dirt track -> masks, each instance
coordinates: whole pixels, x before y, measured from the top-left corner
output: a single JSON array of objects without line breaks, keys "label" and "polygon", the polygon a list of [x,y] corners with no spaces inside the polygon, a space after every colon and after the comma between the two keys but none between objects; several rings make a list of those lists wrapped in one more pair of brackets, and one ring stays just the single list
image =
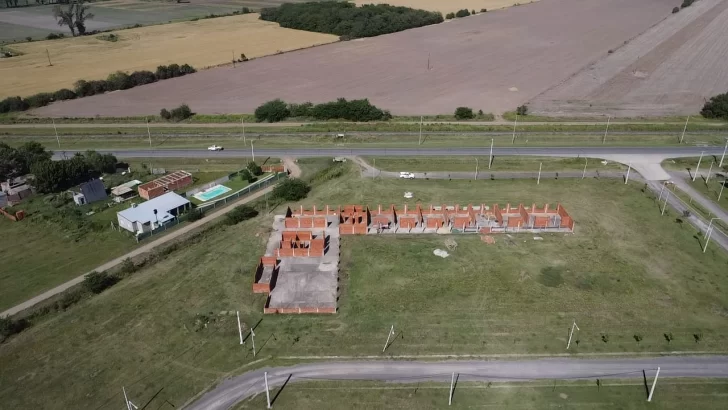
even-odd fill
[{"label": "dirt track", "polygon": [[663,116],[694,113],[700,110],[705,100],[711,96],[728,90],[728,67],[726,61],[728,47],[728,0],[701,0],[669,17],[662,23],[652,28],[641,36],[593,65],[583,70],[563,84],[536,97],[531,105],[532,111],[543,114],[576,116],[580,115],[609,114],[615,116]]},{"label": "dirt track", "polygon": [[447,113],[462,105],[497,113],[512,109],[564,80],[581,69],[668,16],[675,0],[544,0],[533,4],[485,13],[441,24],[384,36],[334,44],[255,60],[235,68],[225,67],[129,90],[52,105],[35,111],[42,116],[119,116],[157,114],[162,107],[174,107],[185,102],[197,113],[250,113],[262,102],[279,97],[291,102],[323,102],[339,97],[356,98],[368,97],[373,103],[402,115]]}]

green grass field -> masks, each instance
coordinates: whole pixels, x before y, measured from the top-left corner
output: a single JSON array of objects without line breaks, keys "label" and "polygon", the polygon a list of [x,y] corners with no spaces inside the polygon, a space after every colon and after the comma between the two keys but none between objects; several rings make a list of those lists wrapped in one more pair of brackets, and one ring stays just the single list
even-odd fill
[{"label": "green grass field", "polygon": [[[253,270],[267,240],[272,217],[263,215],[235,226],[221,226],[105,292],[50,317],[0,345],[0,401],[10,408],[99,408],[121,402],[121,384],[134,391],[136,401],[158,408],[167,400],[177,407],[229,375],[241,373],[253,366],[272,364],[286,356],[327,355],[379,355],[390,324],[400,332],[386,354],[564,354],[568,328],[575,318],[581,327],[570,353],[689,351],[724,351],[728,339],[727,254],[712,244],[704,255],[691,227],[675,223],[673,217],[661,217],[652,195],[641,192],[641,185],[606,180],[550,181],[537,186],[530,181],[413,181],[358,179],[353,172],[343,177],[318,184],[304,205],[402,203],[404,190],[416,193],[411,203],[561,202],[576,219],[575,235],[548,234],[536,242],[532,235],[496,236],[496,244],[487,245],[477,236],[455,236],[458,246],[446,260],[432,255],[433,249],[444,246],[443,236],[391,237],[346,237],[342,244],[339,313],[329,316],[262,316],[263,296],[251,294]],[[255,364],[249,344],[239,346],[234,313],[238,309],[247,327],[256,324],[257,359],[274,359]],[[300,163],[305,170],[321,167],[322,160]],[[665,332],[674,335],[670,343],[664,339]]]},{"label": "green grass field", "polygon": [[[479,172],[487,172],[490,158],[486,156],[474,156],[470,157],[365,157],[366,162],[383,171],[400,171],[417,172],[440,171],[465,172],[474,171],[477,159]],[[618,170],[627,169],[622,165],[615,162],[608,162],[605,166],[600,159],[539,157],[527,157],[495,156],[490,171],[538,171],[540,163],[543,171],[582,171],[587,164],[587,171]]]},{"label": "green grass field", "polygon": [[[274,388],[270,393],[276,399],[273,405],[277,408],[294,409],[329,410],[340,409],[343,402],[352,409],[378,409],[385,408],[408,410],[452,408],[457,409],[490,408],[523,409],[544,409],[548,408],[571,409],[689,409],[723,409],[728,391],[728,382],[721,380],[660,379],[651,404],[646,401],[644,384],[635,380],[601,380],[597,387],[595,380],[515,383],[458,382],[453,395],[452,407],[448,407],[449,383],[418,383],[398,384],[375,382],[338,382],[314,381],[288,384],[277,396],[279,388]],[[259,395],[237,405],[234,409],[260,409],[266,406],[266,395]]]}]

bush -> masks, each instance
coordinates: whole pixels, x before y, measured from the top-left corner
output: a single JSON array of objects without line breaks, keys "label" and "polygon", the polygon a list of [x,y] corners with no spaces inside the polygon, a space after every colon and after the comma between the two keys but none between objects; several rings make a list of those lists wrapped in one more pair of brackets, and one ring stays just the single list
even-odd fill
[{"label": "bush", "polygon": [[74,85],[74,90],[77,96],[83,97],[90,96],[103,93],[107,91],[107,86],[106,81],[102,80],[94,80],[90,81],[82,80],[78,80]]},{"label": "bush", "polygon": [[0,102],[0,113],[4,113],[16,111],[23,111],[28,109],[28,104],[19,97],[8,97],[1,101]]},{"label": "bush", "polygon": [[118,90],[123,90],[128,89],[134,86],[133,82],[131,81],[131,77],[127,74],[121,71],[116,72],[111,74],[107,77],[106,84],[107,90],[111,91]]},{"label": "bush", "polygon": [[255,182],[256,178],[248,169],[244,169],[239,172],[239,176],[240,176],[242,180],[246,180],[250,183]]},{"label": "bush", "polygon": [[19,333],[26,328],[30,326],[30,323],[24,319],[14,320],[8,317],[9,318],[0,317],[0,335],[3,339],[15,334]]},{"label": "bush", "polygon": [[137,71],[133,72],[130,76],[130,81],[133,87],[153,83],[157,81],[155,74],[150,71],[145,70],[141,71]]},{"label": "bush", "polygon": [[116,34],[110,33],[111,34],[106,34],[97,36],[96,38],[100,40],[112,42],[117,42],[119,38],[118,37]]},{"label": "bush", "polygon": [[528,115],[528,108],[526,105],[522,105],[518,107],[517,106],[516,113],[519,115],[524,116]]},{"label": "bush", "polygon": [[48,40],[52,40],[61,39],[65,37],[66,36],[62,33],[51,33],[47,35],[46,39]]},{"label": "bush", "polygon": [[470,14],[470,12],[466,9],[460,9],[462,10],[458,10],[455,14],[455,17],[459,18],[469,16]]},{"label": "bush", "polygon": [[164,119],[166,120],[170,120],[171,118],[171,114],[167,109],[163,108],[160,112],[160,116]]},{"label": "bush", "polygon": [[53,97],[55,101],[60,101],[74,99],[76,98],[76,94],[72,91],[64,88],[57,91],[53,94]]},{"label": "bush", "polygon": [[406,7],[397,7],[385,4],[372,4],[359,7],[349,2],[340,2],[326,1],[324,2],[287,3],[274,8],[263,8],[260,13],[260,19],[279,23],[281,27],[332,34],[352,38],[370,37],[443,22],[443,18],[440,13],[414,9]]},{"label": "bush", "polygon": [[242,14],[247,14],[251,13],[251,11],[249,7],[242,7]]},{"label": "bush", "polygon": [[485,8],[483,8],[479,11],[482,13],[488,12],[487,11],[487,9]]},{"label": "bush", "polygon": [[63,293],[62,297],[56,302],[56,308],[59,310],[65,310],[71,306],[77,303],[82,299],[84,293],[80,290],[76,289],[77,290],[71,290]]},{"label": "bush", "polygon": [[24,99],[25,103],[27,104],[29,108],[36,108],[45,106],[49,104],[53,101],[53,95],[49,93],[39,93],[32,96],[28,97]]},{"label": "bush", "polygon": [[[183,103],[180,107],[175,108],[168,112],[170,118],[165,118],[166,119],[174,121],[181,121],[188,118],[192,116],[193,114],[189,106]],[[160,115],[164,118],[164,112],[160,112]],[[167,111],[164,108],[163,111]]]},{"label": "bush", "polygon": [[454,19],[455,17],[455,13],[451,12],[452,13],[449,13],[444,17],[449,20],[451,19]]},{"label": "bush", "polygon": [[192,222],[198,221],[199,220],[203,218],[205,214],[202,210],[198,209],[192,209],[187,215],[187,221]]},{"label": "bush", "polygon": [[[700,113],[703,117],[708,118],[721,119],[728,120],[728,91],[727,93],[720,94],[713,97],[707,102],[704,105]],[[1,108],[0,112],[2,112]]]},{"label": "bush", "polygon": [[251,162],[247,164],[246,169],[254,176],[258,176],[262,175],[263,172],[261,167],[257,164],[256,163],[251,161]]},{"label": "bush", "polygon": [[684,0],[680,7],[683,8],[685,8],[691,6],[694,2],[694,0]]},{"label": "bush", "polygon": [[289,179],[282,182],[275,186],[272,193],[272,197],[288,201],[297,201],[306,197],[310,190],[310,186],[300,179],[293,179]]},{"label": "bush", "polygon": [[314,106],[311,102],[307,102],[302,104],[288,104],[289,114],[292,117],[308,117],[312,116],[312,110]]},{"label": "bush", "polygon": [[179,69],[179,72],[181,76],[194,73],[197,71],[193,67],[187,64],[183,64]]},{"label": "bush", "polygon": [[258,215],[258,211],[251,207],[247,205],[242,205],[233,209],[233,210],[226,214],[226,220],[229,225],[234,225],[238,223],[252,218]]},{"label": "bush", "polygon": [[461,120],[466,119],[471,119],[475,117],[475,116],[472,109],[468,107],[457,107],[455,111],[454,115],[457,119]]},{"label": "bush", "polygon": [[312,109],[311,114],[314,118],[319,120],[342,119],[351,121],[364,122],[382,120],[388,120],[392,118],[391,114],[387,110],[382,110],[371,104],[367,99],[346,101],[348,100],[341,98],[337,100],[338,101],[314,105]]},{"label": "bush", "polygon": [[257,122],[267,122],[271,123],[275,122],[279,122],[290,116],[290,112],[286,103],[279,99],[275,99],[267,102],[257,108],[254,113]]},{"label": "bush", "polygon": [[672,9],[672,13],[675,14],[679,12],[680,10],[680,8],[679,7],[675,7]]},{"label": "bush", "polygon": [[112,286],[118,282],[118,278],[105,272],[91,272],[85,276],[82,285],[84,289],[93,293],[98,294],[102,292],[106,289]]}]

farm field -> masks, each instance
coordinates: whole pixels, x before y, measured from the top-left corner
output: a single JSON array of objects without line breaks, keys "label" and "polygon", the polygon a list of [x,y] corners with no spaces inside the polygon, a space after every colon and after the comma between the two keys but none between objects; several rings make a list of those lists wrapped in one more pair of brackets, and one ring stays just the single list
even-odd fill
[{"label": "farm field", "polygon": [[[402,333],[388,349],[387,354],[472,353],[563,353],[569,325],[576,318],[581,329],[571,353],[668,351],[723,351],[728,335],[725,319],[728,255],[712,246],[703,255],[692,228],[674,222],[675,214],[661,219],[652,195],[641,192],[641,184],[624,185],[619,181],[554,181],[536,186],[530,181],[438,181],[362,180],[352,171],[338,178],[319,181],[304,205],[402,203],[405,189],[416,193],[410,203],[527,202],[561,202],[576,219],[575,235],[543,235],[539,242],[530,235],[496,236],[496,243],[488,246],[477,235],[452,237],[458,244],[446,260],[432,255],[433,250],[444,246],[443,236],[391,237],[347,237],[342,244],[339,313],[329,316],[262,316],[264,296],[251,294],[252,271],[264,248],[270,226],[269,214],[232,226],[221,225],[156,264],[148,266],[108,290],[30,328],[1,345],[0,399],[11,408],[110,407],[121,400],[121,384],[140,402],[157,408],[167,400],[177,407],[224,378],[256,366],[273,365],[287,355],[377,355],[382,351],[382,337],[392,323]],[[249,343],[240,347],[234,313],[238,309],[247,328],[256,323],[257,358],[253,358]],[[321,169],[322,160],[299,161],[304,170]],[[664,332],[673,334],[672,342],[665,341]]]},{"label": "farm field", "polygon": [[395,6],[402,6],[433,11],[438,11],[445,15],[451,12],[456,12],[461,9],[474,10],[479,13],[483,9],[490,11],[513,6],[517,4],[521,5],[537,1],[539,0],[530,1],[528,0],[521,2],[514,0],[383,0],[379,1],[365,0],[355,0],[354,2],[359,5],[383,3]]},{"label": "farm field", "polygon": [[34,111],[39,116],[74,117],[156,115],[162,107],[174,107],[185,101],[196,112],[204,114],[227,113],[249,113],[265,101],[281,98],[289,102],[325,102],[340,98],[369,98],[372,103],[397,115],[433,115],[453,112],[456,107],[464,106],[490,113],[501,113],[515,108],[568,77],[613,48],[636,36],[665,17],[673,5],[671,0],[646,0],[637,2],[630,0],[547,0],[397,33],[335,44],[260,59],[237,66],[208,70],[189,76],[114,93],[54,104]]},{"label": "farm field", "polygon": [[728,89],[728,76],[724,56],[728,54],[728,44],[722,40],[728,36],[728,0],[701,0],[675,14],[669,15],[665,20],[624,46],[616,45],[613,53],[590,65],[563,83],[532,99],[530,106],[534,113],[561,116],[569,116],[603,114],[626,117],[683,115],[697,112],[709,98]]},{"label": "farm field", "polygon": [[[513,383],[457,382],[452,403],[452,409],[493,408],[523,409],[558,408],[590,408],[682,410],[686,408],[723,409],[725,396],[728,392],[728,383],[719,379],[661,379],[652,402],[648,403],[645,398],[645,387],[641,380],[627,379],[607,380],[601,379],[598,387],[594,380]],[[377,382],[331,381],[311,381],[301,383],[291,383],[282,390],[278,387],[271,389],[271,395],[276,397],[275,405],[281,408],[287,408],[319,410],[340,409],[340,403],[347,403],[351,409],[379,409],[384,406],[404,410],[441,409],[447,407],[450,383],[418,383],[398,384]],[[235,410],[258,409],[266,406],[265,395],[259,395],[235,405]]]},{"label": "farm field", "polygon": [[[136,24],[148,25],[188,20],[214,14],[222,14],[240,11],[244,6],[256,10],[262,7],[275,6],[285,2],[296,2],[300,0],[191,0],[180,3],[161,0],[152,1],[136,0],[112,0],[110,1],[98,1],[90,4],[90,12],[96,16],[88,20],[86,25],[89,30],[104,30],[114,28],[130,27]],[[25,41],[26,37],[30,37],[34,40],[44,39],[48,33],[63,33],[70,36],[68,28],[58,26],[52,15],[52,5],[11,8],[6,8],[4,1],[0,6],[0,42]]]},{"label": "farm field", "polygon": [[[73,88],[73,84],[80,79],[103,79],[115,71],[155,70],[158,65],[187,63],[198,69],[229,63],[234,55],[238,58],[242,53],[251,58],[337,41],[337,36],[281,28],[277,24],[258,20],[258,14],[242,15],[145,27],[114,32],[119,36],[119,41],[111,42],[91,36],[17,44],[10,47],[24,55],[0,60],[0,75],[7,82],[0,91],[0,97],[20,95],[26,96],[40,92],[52,92],[61,88]],[[49,51],[53,66],[48,65],[46,50]],[[173,78],[168,86],[173,88],[177,86]],[[167,107],[175,107],[185,101],[181,100]]]}]

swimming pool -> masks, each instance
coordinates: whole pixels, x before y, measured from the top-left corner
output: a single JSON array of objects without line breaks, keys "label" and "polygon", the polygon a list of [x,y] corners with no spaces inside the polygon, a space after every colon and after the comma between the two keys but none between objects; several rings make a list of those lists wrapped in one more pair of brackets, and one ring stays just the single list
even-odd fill
[{"label": "swimming pool", "polygon": [[227,192],[232,189],[222,185],[218,185],[208,189],[202,192],[195,194],[194,197],[199,200],[204,202],[210,200]]}]

